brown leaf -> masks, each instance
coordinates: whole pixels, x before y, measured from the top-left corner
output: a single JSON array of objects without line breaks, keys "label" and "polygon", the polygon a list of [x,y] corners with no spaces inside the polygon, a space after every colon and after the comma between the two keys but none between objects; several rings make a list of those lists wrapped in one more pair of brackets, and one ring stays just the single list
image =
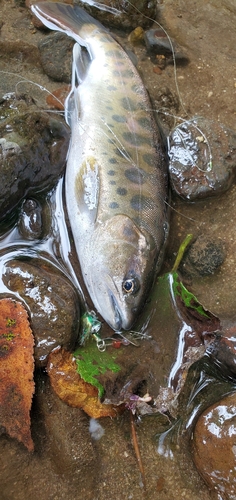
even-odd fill
[{"label": "brown leaf", "polygon": [[64,104],[67,97],[71,89],[71,85],[64,85],[64,86],[58,89],[57,89],[48,95],[46,99],[47,104],[59,110],[65,111],[64,110]]},{"label": "brown leaf", "polygon": [[53,389],[56,393],[64,402],[73,407],[82,408],[90,417],[97,418],[108,416],[112,417],[117,415],[123,408],[114,406],[109,404],[103,404],[99,401],[97,388],[84,381],[77,372],[76,364],[72,354],[62,348],[57,348],[51,352],[49,356],[47,369]]},{"label": "brown leaf", "polygon": [[21,303],[8,298],[0,300],[0,424],[7,434],[12,437],[23,443],[29,451],[33,451],[34,445],[31,437],[30,424],[30,412],[34,390],[34,383],[33,379],[34,363],[33,353],[34,339],[29,324],[27,312]]}]

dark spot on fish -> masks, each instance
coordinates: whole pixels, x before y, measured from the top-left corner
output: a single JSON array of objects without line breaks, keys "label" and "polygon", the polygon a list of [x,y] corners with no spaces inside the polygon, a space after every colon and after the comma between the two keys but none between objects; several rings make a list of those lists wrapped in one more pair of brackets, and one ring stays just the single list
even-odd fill
[{"label": "dark spot on fish", "polygon": [[133,230],[128,226],[124,226],[123,230],[123,234],[124,236],[129,237],[133,236]]},{"label": "dark spot on fish", "polygon": [[114,144],[114,140],[112,139],[107,139],[107,142],[111,143],[109,144]]},{"label": "dark spot on fish", "polygon": [[105,52],[106,56],[111,56],[113,58],[123,58],[123,51],[115,49],[110,49],[112,50],[108,50]]},{"label": "dark spot on fish", "polygon": [[141,117],[137,120],[140,126],[146,129],[151,129],[151,123],[150,119],[149,119],[146,117]]},{"label": "dark spot on fish", "polygon": [[112,157],[113,158],[109,158],[109,163],[114,164],[118,163],[117,159]]},{"label": "dark spot on fish", "polygon": [[113,170],[109,170],[108,173],[108,175],[113,176],[115,175],[115,171]]},{"label": "dark spot on fish", "polygon": [[118,187],[116,191],[117,193],[118,194],[122,196],[123,196],[127,194],[127,189],[125,188]]},{"label": "dark spot on fish", "polygon": [[117,115],[112,115],[112,119],[117,122],[124,123],[128,120],[126,118],[125,116]]},{"label": "dark spot on fish", "polygon": [[112,91],[116,91],[117,89],[117,87],[113,85],[108,85],[106,88],[107,90]]},{"label": "dark spot on fish", "polygon": [[132,209],[139,212],[146,209],[151,209],[154,207],[154,203],[153,202],[150,198],[146,196],[141,194],[138,194],[133,196],[130,202]]},{"label": "dark spot on fish", "polygon": [[113,110],[113,107],[111,106],[106,106],[106,109],[111,110]]},{"label": "dark spot on fish", "polygon": [[144,98],[146,97],[146,93],[144,87],[143,87],[140,85],[135,84],[131,86],[131,90],[136,94],[140,95]]},{"label": "dark spot on fish", "polygon": [[123,77],[128,79],[129,78],[133,78],[134,74],[134,72],[130,69],[122,69],[121,72],[120,72]]},{"label": "dark spot on fish", "polygon": [[144,161],[150,166],[153,166],[154,164],[154,155],[153,155],[149,153],[144,153],[143,156]]},{"label": "dark spot on fish", "polygon": [[135,111],[139,109],[139,105],[137,100],[137,102],[131,99],[127,96],[122,98],[121,99],[121,103],[122,107],[126,110]]},{"label": "dark spot on fish", "polygon": [[125,177],[130,181],[137,184],[143,184],[145,181],[143,172],[139,171],[141,170],[137,168],[129,168],[131,169],[126,169],[124,173],[125,173]]},{"label": "dark spot on fish", "polygon": [[120,75],[120,71],[116,70],[112,70],[114,71],[112,73],[114,77],[119,77]]},{"label": "dark spot on fish", "polygon": [[109,205],[109,208],[113,209],[118,208],[119,208],[119,204],[115,202],[111,202]]},{"label": "dark spot on fish", "polygon": [[141,145],[149,144],[150,146],[150,138],[146,137],[136,133],[136,134],[129,132],[124,132],[122,135],[125,141],[129,142],[130,144],[138,146]]},{"label": "dark spot on fish", "polygon": [[136,84],[131,86],[131,90],[136,93],[138,92],[138,87]]},{"label": "dark spot on fish", "polygon": [[112,185],[116,185],[116,181],[112,180],[108,182],[110,183],[108,184]]}]

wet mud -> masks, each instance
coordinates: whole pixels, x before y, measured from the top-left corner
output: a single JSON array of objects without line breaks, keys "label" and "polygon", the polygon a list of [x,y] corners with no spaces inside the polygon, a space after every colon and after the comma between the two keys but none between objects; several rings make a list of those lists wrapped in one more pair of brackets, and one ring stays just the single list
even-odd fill
[{"label": "wet mud", "polygon": [[[225,481],[222,497],[215,492],[215,482],[207,477],[207,486],[193,463],[193,451],[190,445],[196,409],[207,412],[207,407],[217,403],[226,393],[234,391],[234,380],[231,369],[229,379],[226,368],[222,374],[215,365],[213,371],[206,360],[197,367],[193,364],[182,400],[182,418],[164,441],[156,436],[166,430],[166,421],[152,415],[141,418],[135,425],[146,477],[146,492],[144,490],[132,442],[129,410],[119,417],[101,419],[100,423],[105,431],[100,441],[92,439],[89,430],[89,418],[80,410],[70,408],[59,400],[52,391],[45,373],[36,372],[36,391],[32,411],[32,435],[36,450],[31,454],[20,444],[4,435],[0,435],[1,493],[2,500],[33,500],[36,495],[39,499],[70,500],[147,499],[170,500],[180,498],[195,500],[229,499],[232,487]],[[176,73],[173,64],[162,65],[159,58],[149,54],[144,44],[133,45],[138,68],[152,100],[153,107],[166,133],[175,126],[177,116],[187,120],[197,115],[223,124],[226,128],[235,130],[235,108],[236,78],[234,73],[235,57],[235,0],[188,1],[190,2],[165,0],[157,3],[157,19],[189,60],[187,64],[177,60]],[[188,233],[192,233],[195,239],[203,234],[207,241],[220,243],[224,257],[223,263],[212,274],[188,276],[188,286],[205,308],[220,318],[223,328],[232,328],[236,320],[235,302],[236,284],[234,277],[236,246],[235,226],[236,188],[234,182],[227,191],[218,196],[189,202],[183,200],[174,193],[171,194],[170,233],[162,274],[171,270],[180,244]],[[36,29],[23,2],[10,0],[0,4],[1,21],[0,44],[0,81],[1,93],[14,92],[21,96],[30,96],[41,110],[48,110],[44,88],[52,92],[63,86],[45,74],[41,65],[38,44],[44,41],[45,33]],[[49,261],[69,278],[81,298],[80,288],[72,267],[80,274],[74,253],[68,262],[68,249],[73,251],[70,234],[65,228],[60,184],[57,190],[45,196],[47,211],[48,236],[34,247],[32,238],[21,234],[11,220],[1,230],[0,248],[4,266],[17,256],[26,257],[30,249],[30,257],[38,258],[38,253],[51,255]],[[200,441],[205,431],[202,417],[198,428],[202,434],[194,435],[195,443]],[[127,34],[115,31],[121,43],[128,47]],[[205,460],[200,448],[195,452],[195,461],[200,470],[199,460]],[[174,339],[171,348],[175,362],[178,339]],[[169,365],[164,358],[160,370],[161,376],[168,378],[169,373],[164,374],[164,366]],[[202,375],[209,383],[201,389]],[[26,81],[37,82],[40,88]],[[73,291],[71,301],[75,300]],[[212,446],[215,451],[215,439]]]}]

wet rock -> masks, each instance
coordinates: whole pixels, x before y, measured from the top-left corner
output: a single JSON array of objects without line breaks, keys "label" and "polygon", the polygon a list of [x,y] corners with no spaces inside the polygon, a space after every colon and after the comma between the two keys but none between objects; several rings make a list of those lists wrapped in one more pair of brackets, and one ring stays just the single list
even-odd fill
[{"label": "wet rock", "polygon": [[68,280],[60,271],[48,262],[41,259],[30,258],[26,261],[16,260],[9,261],[5,266],[5,271],[2,278],[4,283],[9,290],[18,294],[23,301],[28,306],[30,314],[32,330],[35,338],[35,358],[37,366],[45,366],[47,361],[48,354],[56,347],[60,345],[70,350],[73,349],[78,336],[79,320],[79,303],[77,294],[71,283]]},{"label": "wet rock", "polygon": [[[2,107],[0,111],[2,113],[0,127],[0,165],[1,169],[0,178],[1,187],[0,200],[0,219],[2,219],[13,209],[17,206],[22,199],[38,190],[48,189],[54,185],[63,172],[65,165],[70,136],[69,130],[65,124],[43,112],[36,111],[19,113],[17,106],[17,101],[12,94],[8,100],[8,95],[1,99],[8,105]],[[15,105],[14,113],[11,111]]]},{"label": "wet rock", "polygon": [[235,379],[236,375],[236,327],[235,325],[225,329],[216,336],[214,340],[207,348],[206,353],[216,364],[224,375],[225,376]]},{"label": "wet rock", "polygon": [[197,239],[189,248],[186,252],[184,256],[180,266],[181,270],[185,275],[193,277],[206,276],[213,274],[217,269],[221,266],[225,259],[225,253],[223,245],[220,240],[211,239],[204,235],[200,235]]},{"label": "wet rock", "polygon": [[38,46],[40,54],[40,58],[41,64],[45,72],[48,76],[56,81],[71,83],[71,74],[72,52],[75,41],[63,33],[54,33],[47,36],[40,42]]},{"label": "wet rock", "polygon": [[96,19],[105,25],[112,27],[125,29],[136,28],[137,26],[146,27],[152,23],[156,15],[156,1],[152,0],[136,0],[134,4],[126,0],[106,0],[95,2],[98,4],[105,5],[111,10],[108,12],[92,6],[93,2],[89,5],[85,4],[83,0],[75,0],[74,4],[80,6],[87,11]]},{"label": "wet rock", "polygon": [[80,498],[89,498],[89,491],[92,499],[94,496],[98,475],[91,474],[91,470],[97,469],[98,465],[93,448],[89,431],[89,421],[84,412],[78,409],[69,407],[56,396],[51,387],[48,378],[44,377],[37,386],[35,409],[41,420],[45,429],[47,442],[48,454],[51,460],[56,473],[62,476],[73,485],[79,493]]},{"label": "wet rock", "polygon": [[37,239],[41,237],[43,232],[42,221],[42,208],[38,201],[31,199],[27,199],[23,201],[18,222],[18,227],[21,234],[24,238],[28,240],[32,240]]},{"label": "wet rock", "polygon": [[193,458],[198,471],[211,489],[217,490],[219,497],[223,500],[235,500],[236,496],[236,469],[235,465],[236,447],[236,392],[227,396],[204,411],[198,420],[193,435]]},{"label": "wet rock", "polygon": [[161,55],[165,56],[166,65],[173,62],[173,55],[176,62],[183,64],[188,64],[188,57],[184,53],[183,49],[178,46],[176,42],[175,42],[169,38],[164,30],[157,28],[151,29],[145,32],[144,36],[144,40],[148,51],[151,54]]},{"label": "wet rock", "polygon": [[202,118],[194,118],[196,119],[187,120],[175,128],[170,135],[169,140],[169,163],[170,179],[172,187],[180,196],[189,200],[193,200],[208,196],[217,195],[227,190],[231,185],[235,177],[236,155],[236,133],[217,122]]}]

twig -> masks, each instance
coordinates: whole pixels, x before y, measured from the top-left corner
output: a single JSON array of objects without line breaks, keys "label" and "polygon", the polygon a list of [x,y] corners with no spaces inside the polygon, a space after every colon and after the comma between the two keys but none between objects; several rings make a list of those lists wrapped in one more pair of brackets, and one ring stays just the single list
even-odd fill
[{"label": "twig", "polygon": [[146,481],[144,469],[141,457],[139,446],[137,438],[136,430],[135,429],[134,416],[132,412],[133,411],[130,411],[131,423],[131,429],[133,444],[137,460],[139,468],[141,475],[144,490],[146,493]]}]

